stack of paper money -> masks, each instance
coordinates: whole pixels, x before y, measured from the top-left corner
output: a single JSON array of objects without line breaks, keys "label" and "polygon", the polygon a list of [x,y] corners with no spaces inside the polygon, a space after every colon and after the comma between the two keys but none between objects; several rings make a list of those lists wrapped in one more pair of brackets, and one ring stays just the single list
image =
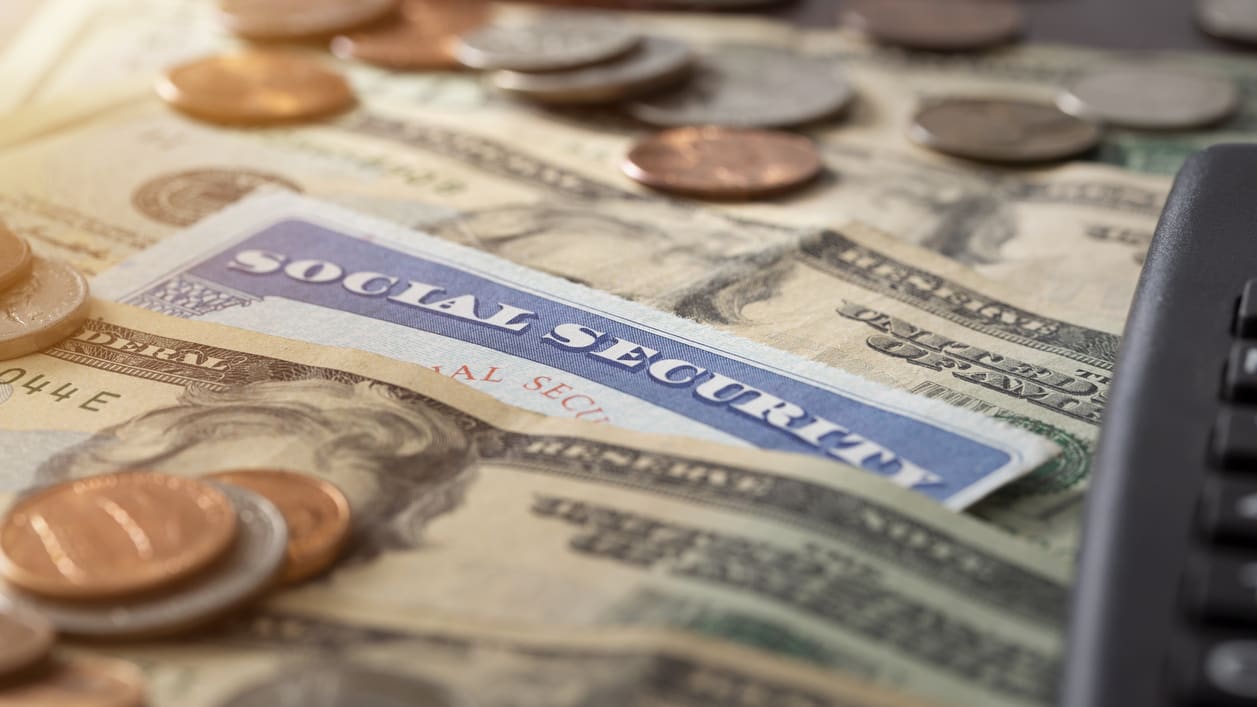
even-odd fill
[{"label": "stack of paper money", "polygon": [[[93,277],[91,318],[75,335],[45,352],[0,362],[0,490],[13,499],[75,480],[132,469],[184,477],[241,469],[289,470],[336,485],[353,508],[353,537],[328,573],[264,595],[247,610],[166,641],[75,644],[74,624],[63,624],[62,670],[85,651],[139,665],[151,706],[380,705],[1047,705],[1053,702],[1081,501],[1127,306],[1169,182],[1161,173],[1210,135],[1106,133],[1098,161],[1012,171],[954,161],[912,146],[901,130],[916,102],[930,92],[977,93],[1048,99],[1100,53],[1027,46],[962,59],[881,49],[849,34],[710,15],[626,15],[641,32],[682,41],[698,55],[749,51],[841,63],[859,97],[845,122],[808,130],[829,173],[795,196],[740,203],[704,203],[651,192],[618,172],[640,129],[615,113],[556,114],[499,94],[473,74],[447,71],[402,74],[352,61],[337,66],[359,96],[356,109],[314,123],[245,129],[204,122],[170,109],[152,90],[153,77],[170,65],[236,46],[209,3],[198,0],[47,0],[1,27],[0,219],[42,257],[64,261]],[[535,18],[534,10],[507,9],[498,18]],[[1244,66],[1210,67],[1244,80]]]}]

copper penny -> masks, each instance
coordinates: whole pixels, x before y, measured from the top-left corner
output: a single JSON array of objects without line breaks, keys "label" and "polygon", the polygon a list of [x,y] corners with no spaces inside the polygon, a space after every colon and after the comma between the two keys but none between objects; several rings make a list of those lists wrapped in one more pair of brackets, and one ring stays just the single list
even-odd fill
[{"label": "copper penny", "polygon": [[142,707],[145,702],[144,678],[138,667],[124,661],[94,657],[72,656],[59,659],[45,670],[32,675],[29,679],[0,689],[0,707]]},{"label": "copper penny", "polygon": [[30,272],[32,264],[32,253],[28,242],[0,224],[0,290],[4,290],[25,278]]},{"label": "copper penny", "polygon": [[817,176],[823,168],[819,153],[812,140],[799,135],[777,131],[712,127],[691,127],[666,130],[647,138],[632,149],[623,165],[623,171],[638,182],[660,190],[708,198],[750,198],[778,193],[802,185]]},{"label": "copper penny", "polygon": [[260,469],[227,471],[210,474],[208,478],[242,487],[264,497],[278,508],[288,526],[288,550],[282,581],[288,585],[318,575],[336,561],[349,536],[351,528],[351,509],[347,499],[336,485],[312,476],[283,470]]},{"label": "copper penny", "polygon": [[0,573],[17,587],[39,595],[67,599],[91,599],[115,597],[167,586],[193,575],[227,553],[236,535],[238,522],[233,504],[222,492],[197,480],[149,472],[132,471],[101,475],[56,485],[18,501],[0,522]]},{"label": "copper penny", "polygon": [[952,156],[992,162],[1013,163],[1033,163],[1067,158],[1094,148],[1101,138],[1101,131],[1097,124],[1074,117],[1049,104],[1006,99],[953,97],[933,100],[919,108],[908,136],[921,145]]},{"label": "copper penny", "polygon": [[216,122],[230,123],[263,124],[316,118],[347,109],[355,102],[354,93],[347,80],[318,61],[296,53],[273,50],[251,50],[197,60],[170,69],[158,79],[155,87],[158,94],[169,104],[195,117]]},{"label": "copper penny", "polygon": [[72,267],[63,263],[36,257],[26,278],[6,290],[0,291],[0,360],[14,359],[43,350],[74,334],[86,318],[90,310],[89,288],[86,279]]},{"label": "copper penny", "polygon": [[18,609],[8,605],[7,600],[0,596],[0,678],[8,678],[19,674],[44,660],[48,655],[55,642],[55,629],[49,620],[37,613]]},{"label": "copper penny", "polygon": [[327,36],[361,26],[380,19],[392,13],[397,8],[397,0],[218,0],[219,17],[221,22],[229,31],[246,38],[258,40],[289,40]]},{"label": "copper penny", "polygon": [[332,40],[331,49],[338,57],[358,60],[394,69],[453,69],[461,66],[455,55],[455,46],[460,35],[484,25],[490,18],[488,3],[481,0],[405,0],[397,17],[394,21],[357,32],[338,36]]},{"label": "copper penny", "polygon": [[957,51],[983,49],[1009,42],[1021,32],[1025,22],[1024,15],[1019,3],[1014,0],[848,0],[846,21],[878,42],[911,49],[933,51]]}]

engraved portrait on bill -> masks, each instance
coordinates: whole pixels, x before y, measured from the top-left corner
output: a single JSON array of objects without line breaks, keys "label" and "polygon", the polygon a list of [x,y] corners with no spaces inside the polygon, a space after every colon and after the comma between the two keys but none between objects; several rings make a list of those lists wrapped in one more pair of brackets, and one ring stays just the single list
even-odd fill
[{"label": "engraved portrait on bill", "polygon": [[283,468],[327,479],[345,492],[355,512],[355,536],[347,557],[365,561],[389,550],[412,549],[422,544],[424,529],[436,518],[458,507],[467,488],[476,478],[473,436],[453,417],[416,398],[403,399],[386,387],[374,383],[311,379],[252,383],[221,389],[189,387],[180,394],[176,404],[154,410],[105,429],[49,458],[36,472],[34,482],[40,486],[128,468],[194,475],[227,469]]}]

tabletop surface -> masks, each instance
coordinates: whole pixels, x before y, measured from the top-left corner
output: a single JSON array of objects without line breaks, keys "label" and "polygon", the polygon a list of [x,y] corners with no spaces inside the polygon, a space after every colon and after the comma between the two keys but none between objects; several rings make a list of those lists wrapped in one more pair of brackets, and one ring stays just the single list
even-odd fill
[{"label": "tabletop surface", "polygon": [[[1248,49],[1220,41],[1201,32],[1193,22],[1193,0],[1022,0],[1029,16],[1028,40],[1039,42],[1068,43],[1104,48],[1138,50],[1175,49],[1208,49],[1226,51],[1251,51],[1257,57],[1257,47]],[[836,22],[843,0],[794,0],[770,11],[774,14],[814,26],[827,26]]]}]

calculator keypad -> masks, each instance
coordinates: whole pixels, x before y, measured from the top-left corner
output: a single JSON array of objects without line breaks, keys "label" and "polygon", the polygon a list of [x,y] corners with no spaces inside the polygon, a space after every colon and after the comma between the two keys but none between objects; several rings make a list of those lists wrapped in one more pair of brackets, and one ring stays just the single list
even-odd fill
[{"label": "calculator keypad", "polygon": [[1257,278],[1246,282],[1238,302],[1234,331],[1237,339],[1232,345],[1223,368],[1222,405],[1213,429],[1212,459],[1215,469],[1206,481],[1200,505],[1201,552],[1189,562],[1182,589],[1186,619],[1199,626],[1207,638],[1195,638],[1185,663],[1186,677],[1180,687],[1190,705],[1202,707],[1226,706],[1257,707]]}]

